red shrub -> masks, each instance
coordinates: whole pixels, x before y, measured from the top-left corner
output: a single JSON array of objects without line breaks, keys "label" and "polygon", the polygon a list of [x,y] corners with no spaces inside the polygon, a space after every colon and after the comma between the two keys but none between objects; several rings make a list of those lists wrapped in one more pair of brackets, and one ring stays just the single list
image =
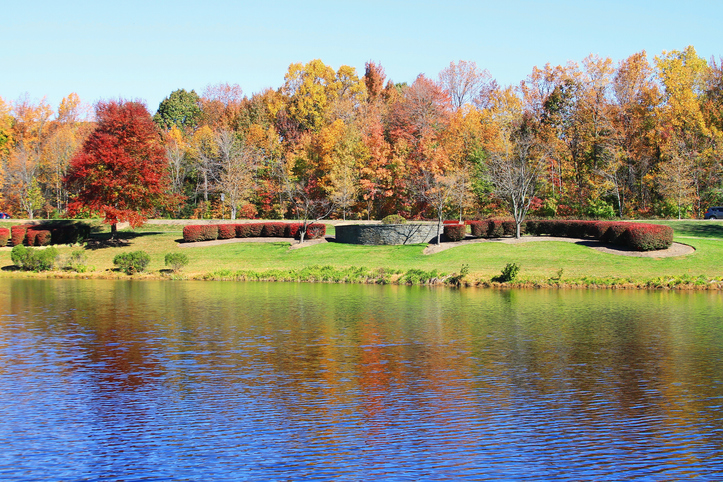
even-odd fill
[{"label": "red shrub", "polygon": [[444,220],[443,223],[444,225],[453,224],[463,224],[460,221],[456,220]]},{"label": "red shrub", "polygon": [[591,225],[588,230],[589,236],[595,239],[602,240],[606,237],[606,234],[609,228],[617,223],[613,221],[593,221]]},{"label": "red shrub", "polygon": [[35,246],[46,246],[52,244],[52,236],[51,231],[47,230],[40,230],[36,232],[35,242]]},{"label": "red shrub", "polygon": [[487,237],[492,238],[499,238],[505,235],[505,231],[503,221],[498,219],[489,219],[488,222],[488,230]]},{"label": "red shrub", "polygon": [[184,242],[195,242],[200,241],[201,235],[200,225],[186,225],[183,229],[183,238]]},{"label": "red shrub", "polygon": [[450,241],[458,241],[463,240],[466,236],[466,231],[467,227],[463,224],[444,224],[444,236]]},{"label": "red shrub", "polygon": [[218,239],[218,235],[219,231],[217,225],[201,225],[201,231],[202,241],[210,240],[214,240]]},{"label": "red shrub", "polygon": [[645,251],[667,249],[672,245],[673,239],[673,231],[671,227],[667,226],[638,223],[633,224],[629,223],[627,231],[627,245],[632,248],[641,251]]},{"label": "red shrub", "polygon": [[0,228],[0,247],[8,246],[7,245],[10,238],[10,229],[6,228]]},{"label": "red shrub", "polygon": [[470,226],[472,236],[478,238],[483,238],[488,237],[489,228],[489,224],[487,220],[482,220],[480,221],[469,221],[465,222]]},{"label": "red shrub", "polygon": [[301,223],[288,223],[286,226],[285,233],[284,237],[294,238],[298,238],[298,232],[301,227]]},{"label": "red shrub", "polygon": [[284,237],[286,228],[286,223],[282,222],[265,222],[263,226],[261,233],[261,237]]},{"label": "red shrub", "polygon": [[33,228],[31,227],[26,230],[25,244],[28,246],[35,246],[35,239],[38,231],[37,231]]},{"label": "red shrub", "polygon": [[[326,225],[321,223],[308,224],[305,239],[313,239],[320,238],[326,235]],[[296,233],[295,239],[300,239],[300,231]]]},{"label": "red shrub", "polygon": [[239,224],[235,225],[236,235],[237,238],[243,238],[250,237],[250,227],[249,229],[250,224]]},{"label": "red shrub", "polygon": [[186,225],[183,230],[183,238],[185,242],[197,242],[201,241],[214,240],[218,239],[219,230],[217,225]]},{"label": "red shrub", "polygon": [[219,224],[218,227],[218,239],[231,239],[236,237],[236,226],[232,224]]},{"label": "red shrub", "polygon": [[51,244],[51,232],[48,230],[37,229],[33,227],[33,228],[27,228],[25,241],[28,246],[45,246]]},{"label": "red shrub", "polygon": [[11,226],[11,245],[14,246],[20,245],[24,243],[26,239],[27,226],[21,225],[17,226]]},{"label": "red shrub", "polygon": [[576,238],[584,238],[589,236],[590,229],[593,227],[594,223],[593,221],[578,220],[572,220],[568,222],[568,236]]},{"label": "red shrub", "polygon": [[[514,220],[502,220],[502,224],[503,232],[505,236],[515,236],[516,234],[516,224]],[[521,231],[522,233],[522,228]]]},{"label": "red shrub", "polygon": [[628,235],[628,227],[630,223],[621,222],[617,222],[611,224],[605,232],[602,238],[600,238],[600,241],[605,243],[621,245],[627,245],[628,243],[627,239]]},{"label": "red shrub", "polygon": [[264,224],[262,223],[247,223],[243,224],[236,225],[236,237],[242,238],[251,237],[260,237]]}]

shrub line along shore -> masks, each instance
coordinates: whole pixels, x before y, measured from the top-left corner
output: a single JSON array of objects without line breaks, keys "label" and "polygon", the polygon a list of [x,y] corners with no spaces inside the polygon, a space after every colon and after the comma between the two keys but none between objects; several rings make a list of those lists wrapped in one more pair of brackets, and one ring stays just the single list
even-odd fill
[{"label": "shrub line along shore", "polygon": [[[652,250],[647,258],[630,258],[631,250],[620,247],[605,246],[590,240],[560,239],[550,236],[535,238],[471,239],[434,245],[361,247],[332,243],[334,223],[326,223],[331,232],[328,237],[299,244],[283,238],[268,240],[257,238],[218,240],[180,245],[180,227],[191,223],[153,223],[136,230],[119,230],[121,241],[118,245],[87,244],[82,246],[57,246],[60,256],[69,256],[82,247],[88,258],[85,271],[58,270],[35,273],[15,270],[10,261],[9,248],[0,248],[0,276],[21,278],[155,280],[210,280],[351,283],[497,288],[643,289],[723,290],[723,279],[713,267],[718,266],[723,255],[723,227],[718,223],[700,223],[690,221],[680,223],[675,233],[678,238],[664,258]],[[128,275],[110,266],[110,259],[120,253],[143,249],[151,254],[150,271]],[[191,258],[190,265],[178,271],[159,266],[164,254],[180,250]],[[499,272],[515,266],[520,274],[510,279],[504,279]],[[105,232],[94,232],[90,240],[97,243],[109,238]],[[676,222],[666,222],[676,228]],[[363,267],[373,263],[375,268]]]}]

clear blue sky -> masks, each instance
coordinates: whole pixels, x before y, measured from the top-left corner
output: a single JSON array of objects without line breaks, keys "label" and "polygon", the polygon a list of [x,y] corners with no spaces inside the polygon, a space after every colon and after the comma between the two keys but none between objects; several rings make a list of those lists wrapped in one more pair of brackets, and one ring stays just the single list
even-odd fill
[{"label": "clear blue sky", "polygon": [[452,61],[467,60],[489,70],[500,84],[518,84],[535,66],[580,61],[591,52],[618,61],[645,49],[651,61],[664,50],[681,50],[690,44],[706,59],[723,55],[723,1],[562,0],[542,2],[516,0],[488,1],[379,1],[349,2],[310,0],[298,1],[137,1],[109,2],[97,1],[26,1],[4,2],[0,38],[0,97],[10,102],[27,93],[32,100],[45,97],[54,109],[63,97],[74,91],[87,103],[110,98],[143,99],[153,113],[162,99],[180,87],[201,93],[206,85],[224,82],[239,84],[246,95],[280,86],[289,64],[318,58],[335,69],[344,64],[354,66],[362,76],[366,60],[380,63],[394,82],[411,82],[421,72],[433,78]]}]

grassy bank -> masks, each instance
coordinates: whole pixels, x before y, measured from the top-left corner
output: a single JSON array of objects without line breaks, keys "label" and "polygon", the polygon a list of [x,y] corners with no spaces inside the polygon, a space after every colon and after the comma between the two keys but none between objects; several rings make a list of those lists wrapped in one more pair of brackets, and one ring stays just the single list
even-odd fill
[{"label": "grassy bank", "polygon": [[[509,262],[519,265],[521,269],[515,281],[503,286],[526,286],[720,289],[723,283],[723,221],[654,221],[673,227],[676,241],[694,246],[695,253],[682,257],[657,259],[628,257],[600,252],[587,247],[571,243],[549,241],[518,244],[488,243],[469,244],[430,255],[423,255],[423,245],[403,246],[364,246],[324,243],[293,250],[289,249],[290,242],[285,240],[268,243],[237,243],[181,248],[178,243],[182,234],[182,226],[148,224],[137,230],[121,230],[120,235],[125,243],[120,248],[92,242],[80,247],[58,247],[61,256],[83,249],[89,270],[84,273],[62,272],[58,271],[36,274],[26,274],[13,270],[9,248],[0,249],[0,276],[83,277],[128,278],[114,269],[113,258],[117,253],[144,250],[152,257],[146,274],[134,275],[135,278],[270,280],[416,284],[431,283],[463,284],[473,286],[502,286],[493,280]],[[185,253],[189,258],[189,264],[179,273],[171,273],[164,264],[164,255],[174,252]],[[102,225],[91,241],[103,241],[109,237],[109,229]],[[335,232],[330,224],[329,235]]]}]

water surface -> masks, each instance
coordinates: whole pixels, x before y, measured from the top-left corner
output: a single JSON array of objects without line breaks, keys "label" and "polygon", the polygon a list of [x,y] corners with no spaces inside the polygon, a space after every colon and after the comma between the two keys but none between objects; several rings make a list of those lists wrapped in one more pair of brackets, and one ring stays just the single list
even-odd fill
[{"label": "water surface", "polygon": [[723,478],[723,310],[719,293],[524,290],[512,291],[431,289],[419,287],[210,282],[133,282],[96,280],[0,280],[0,480],[373,480],[666,480]]}]

